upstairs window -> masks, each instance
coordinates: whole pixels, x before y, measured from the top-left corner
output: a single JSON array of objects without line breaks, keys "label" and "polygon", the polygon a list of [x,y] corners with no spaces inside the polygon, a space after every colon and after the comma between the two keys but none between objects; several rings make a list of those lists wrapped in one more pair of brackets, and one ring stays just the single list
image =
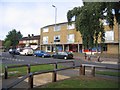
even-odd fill
[{"label": "upstairs window", "polygon": [[74,43],[75,41],[75,40],[74,36],[75,38],[74,34],[69,34],[67,37],[67,43]]},{"label": "upstairs window", "polygon": [[114,31],[112,30],[110,31],[106,31],[105,34],[105,41],[110,41],[108,42],[113,41],[114,41]]},{"label": "upstairs window", "polygon": [[43,32],[48,32],[50,30],[47,28],[43,28]]},{"label": "upstairs window", "polygon": [[58,36],[54,36],[54,42],[60,42],[60,35],[56,35]]},{"label": "upstairs window", "polygon": [[102,21],[103,25],[109,25],[109,22],[105,19],[103,20]]},{"label": "upstairs window", "polygon": [[60,25],[56,25],[56,29],[54,25],[54,31],[60,31],[61,27]]},{"label": "upstairs window", "polygon": [[67,25],[67,28],[68,30],[75,29],[75,24],[70,24],[72,25]]},{"label": "upstairs window", "polygon": [[48,36],[44,36],[43,39],[43,44],[48,44]]}]

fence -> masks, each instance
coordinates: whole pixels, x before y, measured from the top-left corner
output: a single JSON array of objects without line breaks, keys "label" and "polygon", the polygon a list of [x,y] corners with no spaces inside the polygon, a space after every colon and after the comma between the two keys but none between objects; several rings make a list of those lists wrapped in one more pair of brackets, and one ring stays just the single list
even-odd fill
[{"label": "fence", "polygon": [[6,66],[5,65],[4,74],[4,79],[7,79],[8,77],[8,69],[11,68],[16,68],[23,67],[27,67],[27,73],[30,73],[31,71],[31,66],[43,65],[54,64],[54,68],[57,69],[58,68],[58,64],[61,63],[68,63],[72,62],[74,67],[75,65],[75,64],[74,60],[65,60],[67,61],[63,61],[50,63],[36,64],[30,64],[20,65]]},{"label": "fence", "polygon": [[52,82],[56,82],[57,80],[57,72],[60,71],[70,69],[74,69],[79,67],[79,74],[81,75],[85,75],[85,67],[91,67],[91,74],[94,78],[95,74],[95,68],[103,68],[107,69],[120,70],[120,69],[115,68],[111,68],[104,66],[95,65],[85,64],[80,64],[82,65],[68,67],[66,68],[56,69],[56,68],[53,70],[48,70],[36,72],[35,73],[31,73],[31,72],[24,76],[19,80],[17,80],[9,85],[1,89],[5,90],[3,89],[7,90],[13,87],[21,82],[27,78],[28,78],[28,80],[29,88],[33,88],[33,76],[36,75],[42,74],[45,73],[51,73],[49,72],[53,73],[52,76]]}]

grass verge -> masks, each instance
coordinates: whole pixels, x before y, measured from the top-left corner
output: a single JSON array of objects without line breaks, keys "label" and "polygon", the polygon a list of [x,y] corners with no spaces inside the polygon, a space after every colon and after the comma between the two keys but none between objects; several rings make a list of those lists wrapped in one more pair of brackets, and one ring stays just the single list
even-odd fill
[{"label": "grass verge", "polygon": [[104,75],[113,76],[120,77],[120,72],[116,72],[108,71],[96,71],[96,74]]},{"label": "grass verge", "polygon": [[82,76],[78,76],[80,77],[76,77],[68,79],[61,81],[56,82],[54,83],[50,83],[40,87],[36,87],[39,88],[118,88],[118,82],[116,81],[111,80],[102,78],[92,77]]},{"label": "grass verge", "polygon": [[[14,77],[21,76],[27,74],[27,67],[20,67],[16,68],[9,68],[8,71],[9,75],[7,76],[13,76]],[[31,66],[31,72],[34,72],[32,73],[37,72],[43,70],[53,70],[54,69],[54,65],[39,65],[35,66]],[[58,68],[64,68],[65,66],[58,65]],[[4,72],[4,65],[2,65],[2,72]],[[14,65],[9,65],[12,66]]]}]

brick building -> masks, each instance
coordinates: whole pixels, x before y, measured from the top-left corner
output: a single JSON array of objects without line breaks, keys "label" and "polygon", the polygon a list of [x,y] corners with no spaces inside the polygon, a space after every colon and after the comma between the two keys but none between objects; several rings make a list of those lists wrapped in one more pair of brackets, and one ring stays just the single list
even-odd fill
[{"label": "brick building", "polygon": [[30,47],[34,49],[39,49],[40,41],[40,35],[38,35],[34,36],[32,33],[31,37],[29,33],[28,36],[29,37],[23,37],[20,41],[19,39],[19,43],[18,47],[22,47],[22,48],[26,47]]},{"label": "brick building", "polygon": [[[69,51],[78,52],[82,52],[84,51],[83,48],[81,35],[79,31],[76,31],[75,26],[73,21],[72,25],[68,25],[68,22],[63,22],[65,23],[60,23],[56,24],[56,30],[55,29],[55,24],[49,25],[46,26],[41,28],[40,33],[41,33],[40,44],[40,48],[41,50],[45,50],[47,52],[51,52],[55,51],[55,49],[56,47],[58,51]],[[117,24],[115,20],[114,25],[113,29],[112,29],[108,26],[109,25],[105,23],[104,25],[105,35],[105,45],[103,49],[105,53],[117,54],[118,52],[118,44],[119,46],[118,39],[118,22]],[[99,47],[100,49],[102,48],[100,47]],[[93,49],[96,50],[96,48]]]}]

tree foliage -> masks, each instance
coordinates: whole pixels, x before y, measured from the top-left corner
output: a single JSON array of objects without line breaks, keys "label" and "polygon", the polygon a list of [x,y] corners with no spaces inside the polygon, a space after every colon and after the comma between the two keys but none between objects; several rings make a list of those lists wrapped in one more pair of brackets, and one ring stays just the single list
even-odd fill
[{"label": "tree foliage", "polygon": [[9,49],[10,47],[15,48],[16,48],[17,44],[18,46],[19,41],[22,37],[22,35],[20,31],[17,32],[14,28],[12,31],[8,32],[8,36],[7,34],[6,37],[4,41],[4,44],[5,48]]},{"label": "tree foliage", "polygon": [[[81,34],[84,47],[88,49],[93,47],[98,46],[98,42],[99,38],[102,44],[105,40],[105,34],[103,26],[102,20],[106,19],[109,23],[109,26],[112,28],[114,24],[114,20],[113,9],[115,10],[115,15],[118,23],[119,21],[120,23],[119,10],[119,4],[118,2],[113,3],[107,2],[84,2],[84,6],[80,7],[76,7],[71,10],[69,10],[67,14],[68,24],[71,24],[73,16],[74,18],[75,16],[75,25],[78,32],[79,30]],[[107,15],[104,14],[106,13]]]}]

